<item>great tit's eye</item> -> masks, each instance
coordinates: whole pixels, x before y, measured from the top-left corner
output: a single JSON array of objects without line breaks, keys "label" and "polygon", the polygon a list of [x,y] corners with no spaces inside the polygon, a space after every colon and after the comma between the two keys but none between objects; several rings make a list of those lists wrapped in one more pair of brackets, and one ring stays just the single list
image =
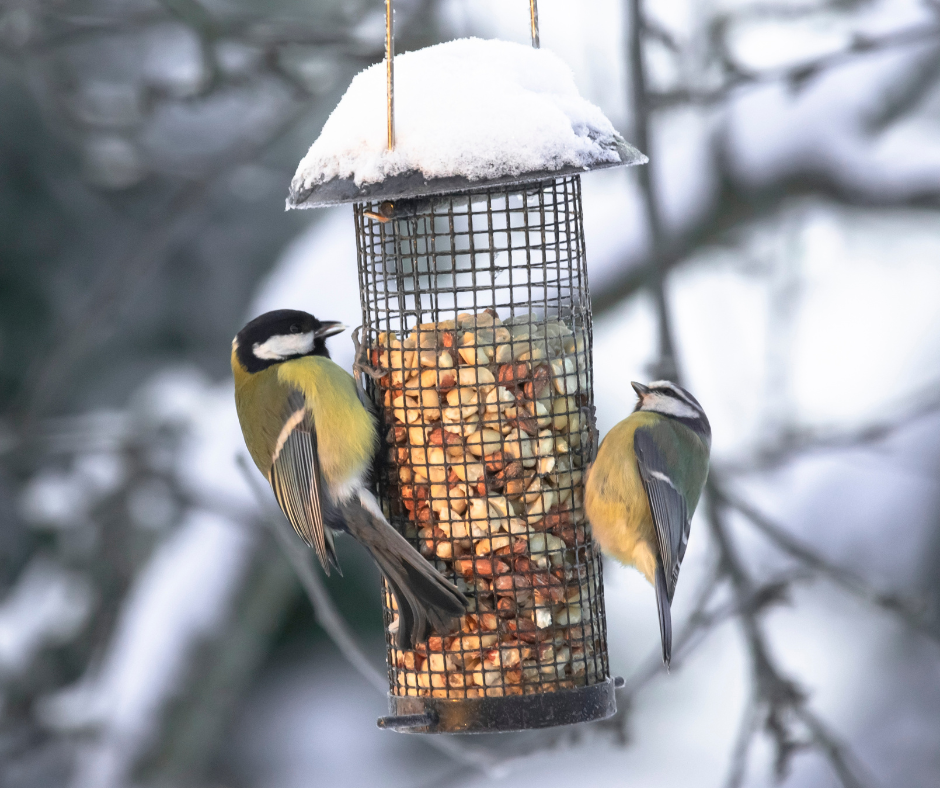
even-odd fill
[{"label": "great tit's eye", "polygon": [[292,334],[296,334],[301,332],[301,326],[298,324],[292,324],[290,327],[290,331]]}]

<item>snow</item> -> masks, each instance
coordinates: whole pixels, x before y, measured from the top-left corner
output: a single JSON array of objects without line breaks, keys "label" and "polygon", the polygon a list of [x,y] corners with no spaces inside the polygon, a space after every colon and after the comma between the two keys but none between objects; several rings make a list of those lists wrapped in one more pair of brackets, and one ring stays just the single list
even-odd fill
[{"label": "snow", "polygon": [[[557,53],[572,70],[580,95],[602,108],[618,129],[629,128],[627,113],[622,105],[628,89],[626,77],[621,68],[611,68],[608,60],[598,54],[620,51],[625,20],[623,0],[590,0],[589,7],[572,5],[569,0],[538,0],[541,47]],[[440,0],[438,13],[448,37],[456,38],[472,36],[516,42],[527,47],[531,46],[529,4],[492,0]],[[380,42],[384,42],[384,15],[382,15],[383,30]]]},{"label": "snow", "polygon": [[114,636],[100,667],[78,683],[39,703],[39,717],[47,726],[67,731],[91,728],[99,731],[80,752],[74,788],[117,788],[126,784],[128,771],[147,743],[164,702],[180,685],[192,651],[206,637],[212,634],[224,619],[247,562],[253,542],[246,529],[205,510],[192,510],[171,538],[158,548],[134,583],[126,599]]},{"label": "snow", "polygon": [[417,170],[427,179],[461,176],[470,180],[490,179],[569,167],[583,168],[621,161],[615,147],[620,137],[601,109],[580,97],[571,69],[553,52],[506,41],[471,38],[455,40],[395,57],[395,149],[387,151],[385,62],[375,64],[357,75],[298,168],[291,186],[292,194],[333,179],[352,179],[357,186],[381,182],[389,177]]},{"label": "snow", "polygon": [[0,672],[5,676],[19,674],[29,667],[32,659],[45,646],[66,642],[79,632],[86,622],[94,604],[94,594],[90,584],[83,576],[65,569],[51,559],[40,556],[30,562],[0,605]]},{"label": "snow", "polygon": [[[352,328],[362,323],[356,257],[355,233],[348,206],[327,208],[314,214],[318,219],[287,246],[273,270],[260,284],[245,320],[272,310],[286,308],[307,311],[322,320],[339,321]],[[354,348],[349,330],[328,340],[327,345],[333,360],[344,369],[350,369],[354,360]]]},{"label": "snow", "polygon": [[125,473],[118,456],[105,450],[81,455],[76,458],[68,472],[57,469],[46,469],[37,474],[24,489],[19,502],[20,515],[36,530],[63,530],[86,524],[88,513],[96,503],[115,490],[124,481]]},{"label": "snow", "polygon": [[[168,368],[144,383],[131,401],[132,421],[144,435],[181,434],[176,450],[155,443],[145,460],[150,468],[175,473],[177,483],[190,493],[191,502],[169,531],[177,511],[168,487],[157,482],[134,488],[129,503],[132,515],[143,528],[167,528],[169,532],[146,561],[122,603],[119,619],[105,651],[76,683],[40,700],[36,710],[43,726],[64,733],[87,732],[78,753],[72,788],[123,788],[136,761],[146,749],[169,700],[186,684],[187,672],[200,645],[218,632],[230,615],[256,545],[256,534],[247,523],[257,504],[234,461],[244,450],[229,379],[217,385],[193,367]],[[84,578],[41,561],[26,571],[0,608],[0,671],[15,671],[42,646],[74,636],[88,618],[93,602]],[[35,506],[35,518],[50,520],[77,509],[72,519],[83,515],[93,497],[109,491],[117,476],[110,454],[82,455],[70,474],[46,478],[24,505],[59,485],[58,501],[48,512]]]},{"label": "snow", "polygon": [[[215,385],[200,371],[190,366],[165,369],[147,382],[135,396],[134,409],[140,422],[152,422],[155,427],[175,427],[184,437],[177,456],[170,457],[170,465],[176,473],[178,483],[196,499],[242,518],[253,515],[257,503],[236,464],[236,455],[246,453],[235,410],[233,386],[230,378]],[[151,458],[151,464],[160,463],[159,458]]]}]

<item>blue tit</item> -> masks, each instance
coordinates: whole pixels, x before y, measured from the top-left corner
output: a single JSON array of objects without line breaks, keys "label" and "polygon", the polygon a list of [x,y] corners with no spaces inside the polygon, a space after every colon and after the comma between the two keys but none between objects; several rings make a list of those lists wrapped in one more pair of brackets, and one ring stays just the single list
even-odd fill
[{"label": "blue tit", "polygon": [[332,530],[348,533],[368,550],[385,577],[398,608],[398,648],[408,648],[428,638],[431,627],[444,634],[455,617],[465,614],[468,600],[387,522],[373,494],[367,489],[368,477],[380,442],[375,421],[362,399],[352,376],[331,360],[324,340],[346,328],[338,322],[322,322],[302,311],[277,310],[253,319],[235,336],[231,355],[237,413],[249,453],[262,474],[268,479],[278,503],[299,536],[315,551],[326,573],[337,564]]},{"label": "blue tit", "polygon": [[639,398],[633,413],[614,427],[604,439],[586,479],[585,508],[593,532],[604,552],[626,565],[634,566],[655,586],[664,664],[670,665],[672,645],[671,604],[690,532],[690,522],[707,478],[711,438],[710,424],[700,404],[689,392],[669,381],[657,381],[647,385],[631,383]]}]

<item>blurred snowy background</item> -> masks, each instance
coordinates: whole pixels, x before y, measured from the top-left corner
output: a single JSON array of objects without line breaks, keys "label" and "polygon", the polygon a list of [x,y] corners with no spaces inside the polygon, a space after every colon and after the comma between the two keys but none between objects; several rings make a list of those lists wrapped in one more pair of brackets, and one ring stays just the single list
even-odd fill
[{"label": "blurred snowy background", "polygon": [[[583,180],[587,247],[595,309],[596,394],[602,435],[633,406],[628,381],[678,373],[707,409],[715,432],[713,483],[698,513],[675,604],[678,649],[671,675],[661,673],[653,591],[638,574],[607,562],[605,575],[612,670],[626,679],[615,720],[570,732],[443,741],[377,731],[385,698],[344,660],[322,630],[233,461],[241,446],[227,368],[230,339],[247,319],[269,308],[296,307],[355,326],[359,315],[351,209],[284,213],[289,177],[355,73],[382,57],[383,7],[373,0],[2,0],[0,10],[0,780],[1,787],[296,788],[325,785],[530,786],[577,784],[648,786],[935,786],[940,784],[940,90],[940,5],[934,0],[541,0],[541,41],[571,65],[580,90],[652,159],[649,167],[589,174]],[[528,7],[523,0],[397,0],[398,51],[470,34],[528,42]],[[361,553],[344,541],[339,547],[345,575],[326,584],[373,665],[383,668],[377,575]],[[338,337],[333,355],[348,365],[352,345]]]}]

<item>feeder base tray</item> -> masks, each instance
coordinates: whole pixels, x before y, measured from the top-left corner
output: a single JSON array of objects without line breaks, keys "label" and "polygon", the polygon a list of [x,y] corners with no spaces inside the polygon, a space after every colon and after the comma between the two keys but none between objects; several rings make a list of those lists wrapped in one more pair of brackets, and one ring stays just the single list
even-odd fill
[{"label": "feeder base tray", "polygon": [[538,694],[492,698],[453,699],[389,695],[389,716],[380,718],[377,723],[380,728],[409,733],[485,733],[518,731],[595,721],[608,718],[616,712],[615,688],[623,682],[608,678],[605,682],[589,686]]}]

